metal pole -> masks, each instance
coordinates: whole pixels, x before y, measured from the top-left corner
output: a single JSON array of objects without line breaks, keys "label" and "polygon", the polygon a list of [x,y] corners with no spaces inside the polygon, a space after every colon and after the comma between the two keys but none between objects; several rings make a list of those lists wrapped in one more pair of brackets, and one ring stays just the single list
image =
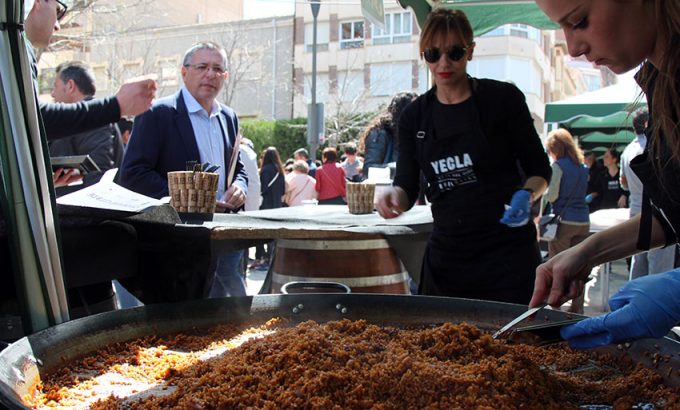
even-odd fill
[{"label": "metal pole", "polygon": [[272,90],[271,113],[271,118],[276,121],[276,107],[277,89],[276,91],[277,83],[276,79],[277,65],[278,61],[277,60],[277,19],[275,16],[272,20],[273,30],[272,39],[273,53],[272,76]]},{"label": "metal pole", "polygon": [[317,20],[320,7],[320,0],[312,0],[311,6],[313,17],[313,32],[312,55],[312,73],[311,96],[311,111],[309,121],[311,121],[310,132],[310,158],[312,161],[316,160],[316,153],[318,149],[318,138],[319,134],[318,123],[318,114],[316,96],[316,86],[317,64],[316,60],[317,54]]}]

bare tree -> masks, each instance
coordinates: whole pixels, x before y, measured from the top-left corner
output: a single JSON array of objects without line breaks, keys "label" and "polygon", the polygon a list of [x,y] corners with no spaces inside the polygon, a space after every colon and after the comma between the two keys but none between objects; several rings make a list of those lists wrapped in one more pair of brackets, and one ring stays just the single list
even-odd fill
[{"label": "bare tree", "polygon": [[[254,67],[259,63],[262,52],[263,51],[249,45],[253,43],[246,40],[246,36],[247,28],[243,22],[236,22],[229,25],[227,30],[221,33],[219,42],[225,50],[227,57],[227,67],[228,77],[225,83],[222,101],[227,105],[231,106],[236,91],[245,80],[257,80],[253,76],[259,77],[263,74]],[[265,48],[261,46],[258,48]]]},{"label": "bare tree", "polygon": [[[104,63],[107,89],[116,90],[127,78],[155,71],[153,54],[155,40],[134,38],[140,27],[148,26],[149,20],[161,21],[164,14],[159,4],[153,0],[140,0],[133,3],[121,0],[75,0],[69,7],[67,15],[61,23],[62,29],[55,34],[47,51],[52,52],[74,51],[73,56],[91,64]],[[139,64],[130,64],[135,60]]]}]

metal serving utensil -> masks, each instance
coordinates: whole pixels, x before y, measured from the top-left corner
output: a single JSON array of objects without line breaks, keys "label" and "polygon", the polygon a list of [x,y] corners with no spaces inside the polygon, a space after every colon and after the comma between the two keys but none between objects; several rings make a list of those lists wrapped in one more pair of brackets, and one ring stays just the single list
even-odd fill
[{"label": "metal serving utensil", "polygon": [[533,316],[539,311],[547,306],[547,304],[542,304],[542,305],[529,309],[525,312],[515,318],[508,323],[492,335],[492,338],[495,339],[506,337],[512,332],[514,326],[521,322],[527,318]]},{"label": "metal serving utensil", "polygon": [[576,323],[584,319],[584,317],[577,318],[562,320],[546,323],[535,324],[513,328],[505,337],[509,342],[516,343],[521,343],[542,346],[565,341],[561,336],[560,332],[563,327]]}]

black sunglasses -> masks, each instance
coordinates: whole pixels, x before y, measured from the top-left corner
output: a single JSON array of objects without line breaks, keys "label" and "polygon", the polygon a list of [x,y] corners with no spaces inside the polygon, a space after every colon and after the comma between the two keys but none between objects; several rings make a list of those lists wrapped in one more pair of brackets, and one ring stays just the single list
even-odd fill
[{"label": "black sunglasses", "polygon": [[57,3],[56,14],[57,12],[57,19],[58,21],[62,19],[65,15],[68,9],[67,5],[61,1],[59,0],[55,0]]},{"label": "black sunglasses", "polygon": [[[468,48],[456,45],[450,48],[445,52],[448,58],[453,61],[459,61],[464,57],[466,52]],[[442,53],[438,47],[434,47],[425,49],[422,55],[425,60],[429,63],[434,63],[438,62],[442,55]]]}]

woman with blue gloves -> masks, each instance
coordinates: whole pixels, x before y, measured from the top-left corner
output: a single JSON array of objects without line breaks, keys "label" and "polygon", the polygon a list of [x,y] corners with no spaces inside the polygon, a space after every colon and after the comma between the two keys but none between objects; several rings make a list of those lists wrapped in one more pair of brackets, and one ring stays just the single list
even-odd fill
[{"label": "woman with blue gloves", "polygon": [[[474,48],[473,33],[467,18],[461,11],[438,9],[431,13],[421,32],[420,49],[434,80],[434,87],[407,106],[402,114],[398,125],[399,155],[393,187],[385,191],[378,200],[377,211],[385,218],[393,218],[412,207],[419,193],[421,170],[427,180],[426,194],[432,205],[433,231],[428,241],[423,263],[419,293],[428,295],[451,296],[528,304],[532,293],[536,268],[541,260],[536,238],[536,227],[530,219],[530,203],[539,197],[546,188],[551,171],[549,162],[536,131],[523,94],[512,84],[493,80],[472,78],[466,73],[467,62],[472,59]],[[523,184],[522,171],[526,177]]]},{"label": "woman with blue gloves", "polygon": [[[623,258],[643,250],[664,246],[674,246],[679,241],[680,227],[680,47],[680,2],[663,0],[535,0],[542,10],[563,28],[571,56],[583,55],[590,61],[609,67],[613,72],[620,74],[640,66],[636,79],[646,94],[650,114],[649,125],[646,131],[648,142],[645,152],[631,161],[631,166],[644,184],[642,212],[624,223],[592,236],[580,244],[561,253],[538,267],[535,288],[530,307],[546,302],[556,307],[578,295],[593,266],[609,261]],[[680,322],[680,269],[648,276],[628,282],[609,302],[612,312],[598,317],[586,319],[562,330],[562,335],[573,347],[584,348],[648,337],[658,338],[668,333],[671,328]]]}]

